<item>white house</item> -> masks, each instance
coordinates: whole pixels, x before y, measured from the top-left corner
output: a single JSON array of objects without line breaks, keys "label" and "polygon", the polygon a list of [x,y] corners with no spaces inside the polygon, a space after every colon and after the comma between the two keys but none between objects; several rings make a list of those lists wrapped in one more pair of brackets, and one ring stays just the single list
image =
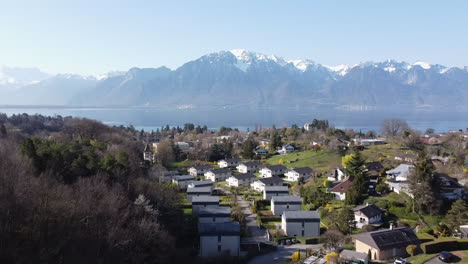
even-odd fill
[{"label": "white house", "polygon": [[350,177],[347,177],[347,178],[333,187],[329,190],[330,192],[335,194],[335,199],[338,200],[345,200],[346,196],[346,192],[351,188],[352,184]]},{"label": "white house", "polygon": [[286,145],[283,145],[281,149],[278,152],[278,153],[283,154],[291,153],[291,152],[295,151],[295,147],[294,146],[289,144],[284,144]]},{"label": "white house", "polygon": [[256,176],[254,174],[250,173],[245,173],[241,174],[235,174],[231,176],[227,179],[227,185],[231,187],[249,186],[250,184],[256,180]]},{"label": "white house", "polygon": [[302,198],[298,196],[286,195],[284,196],[275,196],[271,198],[271,210],[273,214],[278,216],[282,215],[284,211],[299,211],[301,210],[302,202]]},{"label": "white house", "polygon": [[219,169],[212,169],[205,173],[204,175],[207,180],[210,180],[214,182],[223,181],[227,179],[227,178],[231,176],[231,170],[228,168],[221,168]]},{"label": "white house", "polygon": [[193,176],[199,176],[203,175],[210,170],[214,168],[211,165],[207,164],[204,165],[202,165],[194,166],[188,169],[189,174]]},{"label": "white house", "polygon": [[219,223],[230,222],[231,216],[231,208],[227,206],[217,206],[219,207],[214,207],[200,208],[198,215],[199,223]]},{"label": "white house", "polygon": [[154,158],[153,153],[150,146],[147,144],[146,143],[143,153],[143,157],[145,161],[154,162]]},{"label": "white house", "polygon": [[192,202],[193,197],[204,196],[211,196],[212,192],[212,188],[210,187],[195,187],[191,188],[188,188],[187,191],[187,200],[188,202]]},{"label": "white house", "polygon": [[307,167],[302,167],[300,168],[296,168],[287,172],[285,175],[286,177],[285,181],[296,182],[305,182],[311,177],[312,177],[313,170],[311,168]]},{"label": "white house", "polygon": [[392,191],[399,194],[402,193],[404,193],[413,198],[413,194],[411,193],[409,184],[405,182],[391,182],[387,181],[386,183],[387,183],[391,191]]},{"label": "white house", "polygon": [[346,175],[345,170],[341,168],[336,168],[332,170],[331,171],[327,179],[329,181],[333,181],[331,182],[337,181],[341,181],[345,179]]},{"label": "white house", "polygon": [[182,151],[188,151],[190,148],[190,144],[186,142],[175,142],[174,144]]},{"label": "white house", "polygon": [[276,176],[272,176],[274,177],[260,179],[255,181],[250,185],[252,189],[259,192],[263,192],[266,185],[267,186],[282,186],[283,184],[283,180],[280,178]]},{"label": "white house", "polygon": [[380,208],[373,204],[369,204],[365,205],[361,205],[353,209],[356,223],[356,227],[361,228],[365,225],[378,225],[382,224],[382,220],[383,212]]},{"label": "white house", "polygon": [[252,173],[257,172],[255,171],[261,167],[261,163],[256,161],[249,161],[251,162],[246,162],[242,163],[236,167],[239,172],[242,173]]},{"label": "white house", "polygon": [[203,180],[201,181],[194,181],[188,184],[188,188],[201,187],[209,187],[213,188],[213,182],[210,180]]},{"label": "white house", "polygon": [[192,213],[194,214],[198,214],[199,210],[202,208],[210,208],[217,207],[219,206],[219,202],[220,200],[218,196],[195,196],[193,197],[192,198]]},{"label": "white house", "polygon": [[174,176],[172,180],[172,182],[178,186],[179,190],[183,190],[187,189],[188,185],[194,181],[195,179],[193,176],[189,175],[182,175],[180,176]]},{"label": "white house", "polygon": [[226,254],[232,256],[239,256],[240,252],[240,226],[238,222],[227,222],[223,223],[199,223],[200,247],[200,257],[212,257],[224,255]]},{"label": "white house", "polygon": [[225,159],[218,161],[218,164],[220,168],[234,168],[240,164],[241,160],[238,158],[233,158],[231,159]]},{"label": "white house", "polygon": [[259,170],[261,177],[265,178],[282,175],[286,172],[287,168],[285,166],[281,165],[273,165],[262,168],[260,171]]},{"label": "white house", "polygon": [[387,176],[388,179],[394,181],[407,181],[410,174],[411,174],[412,170],[414,167],[414,165],[406,164],[400,164],[395,168],[386,172]]},{"label": "white house", "polygon": [[253,152],[257,155],[267,155],[268,153],[268,152],[265,148],[259,147]]},{"label": "white house", "polygon": [[293,211],[285,211],[282,217],[282,222],[281,226],[287,236],[297,236],[307,238],[320,237],[320,217],[317,211],[304,211],[297,210]]},{"label": "white house", "polygon": [[289,195],[289,190],[288,186],[265,186],[264,188],[263,195],[263,199],[266,200],[271,200],[272,197],[278,196],[282,196]]}]

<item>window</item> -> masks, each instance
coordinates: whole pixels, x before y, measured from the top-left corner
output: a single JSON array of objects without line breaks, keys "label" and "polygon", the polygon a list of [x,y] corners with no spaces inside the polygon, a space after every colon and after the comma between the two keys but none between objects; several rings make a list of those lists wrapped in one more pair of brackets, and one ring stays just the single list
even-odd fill
[{"label": "window", "polygon": [[288,209],[289,209],[289,204],[285,207]]},{"label": "window", "polygon": [[305,224],[303,220],[302,225],[303,229]]},{"label": "window", "polygon": [[218,242],[221,242],[221,236],[218,236]]},{"label": "window", "polygon": [[303,229],[301,234],[303,234],[300,236],[304,237],[304,231]]},{"label": "window", "polygon": [[218,245],[218,252],[221,252],[221,245]]},{"label": "window", "polygon": [[212,219],[213,222],[216,222],[216,218],[214,216]]}]

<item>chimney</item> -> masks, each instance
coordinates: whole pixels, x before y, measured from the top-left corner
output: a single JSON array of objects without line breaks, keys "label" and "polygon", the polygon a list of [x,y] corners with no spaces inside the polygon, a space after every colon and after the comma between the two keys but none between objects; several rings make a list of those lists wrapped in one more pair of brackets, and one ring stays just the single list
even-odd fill
[{"label": "chimney", "polygon": [[390,223],[390,230],[393,230],[394,228],[394,224],[392,223]]}]

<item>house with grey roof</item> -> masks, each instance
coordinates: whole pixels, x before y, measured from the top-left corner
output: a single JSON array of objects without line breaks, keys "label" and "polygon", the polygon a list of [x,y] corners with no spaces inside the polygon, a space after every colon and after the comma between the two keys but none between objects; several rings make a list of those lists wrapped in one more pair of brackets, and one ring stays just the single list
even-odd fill
[{"label": "house with grey roof", "polygon": [[400,164],[395,168],[391,170],[386,171],[387,177],[389,180],[399,182],[404,182],[408,180],[408,178],[412,171],[414,167],[414,165],[408,164]]},{"label": "house with grey roof", "polygon": [[256,180],[256,176],[252,173],[243,173],[241,174],[236,174],[232,175],[226,180],[228,186],[233,187],[248,186],[253,182]]},{"label": "house with grey roof", "polygon": [[302,168],[297,168],[290,170],[285,174],[286,178],[285,179],[286,181],[295,182],[305,182],[311,178],[312,176],[313,171],[311,168],[307,167],[300,167]]},{"label": "house with grey roof", "polygon": [[383,211],[380,208],[373,204],[369,204],[365,205],[361,205],[353,209],[354,213],[356,225],[357,228],[361,228],[365,225],[378,225],[382,224]]},{"label": "house with grey roof", "polygon": [[320,217],[317,211],[303,211],[297,210],[295,211],[285,211],[282,216],[282,220],[281,227],[287,236],[297,236],[306,238],[319,237],[320,235]]},{"label": "house with grey roof", "polygon": [[217,182],[226,180],[227,178],[231,176],[231,170],[228,168],[221,168],[219,169],[211,169],[204,174],[204,175],[207,180],[211,180],[213,182]]},{"label": "house with grey roof", "polygon": [[241,162],[242,161],[238,158],[233,158],[229,159],[225,159],[218,161],[218,166],[221,168],[234,168],[240,164]]},{"label": "house with grey roof", "polygon": [[199,210],[202,208],[209,208],[218,207],[219,205],[220,200],[218,196],[196,196],[192,197],[192,213],[194,214],[198,214]]},{"label": "house with grey roof", "polygon": [[272,198],[273,197],[278,196],[282,196],[289,195],[289,190],[288,186],[265,186],[264,188],[263,195],[263,199],[266,200],[271,200]]},{"label": "house with grey roof", "polygon": [[298,196],[286,195],[284,196],[276,196],[272,197],[270,204],[271,204],[271,210],[273,214],[277,216],[281,216],[285,211],[297,211],[301,210],[302,202],[302,198]]},{"label": "house with grey roof", "polygon": [[420,245],[420,241],[413,230],[407,226],[403,228],[399,228],[382,230],[371,232],[356,234],[352,236],[355,241],[355,247],[357,252],[365,253],[371,256],[371,260],[385,260],[409,256],[405,248],[409,245]]},{"label": "house with grey roof", "polygon": [[282,186],[283,184],[283,180],[280,178],[276,176],[272,176],[274,177],[265,178],[257,180],[251,183],[251,185],[250,185],[252,189],[259,192],[263,192],[265,187],[268,186]]},{"label": "house with grey roof", "polygon": [[193,176],[189,175],[183,175],[179,176],[174,176],[172,180],[173,183],[176,184],[179,190],[186,190],[189,184],[193,182],[195,179]]},{"label": "house with grey roof", "polygon": [[240,164],[236,167],[239,172],[242,173],[255,173],[262,165],[260,162],[256,161],[251,161],[247,162],[244,162]]},{"label": "house with grey roof", "polygon": [[187,200],[188,202],[192,202],[193,197],[204,196],[210,196],[212,193],[212,187],[208,186],[209,187],[198,187],[188,188],[187,191]]},{"label": "house with grey roof", "polygon": [[207,164],[203,165],[201,165],[193,166],[188,169],[189,174],[193,176],[199,176],[203,175],[208,171],[214,168],[212,167],[214,166]]},{"label": "house with grey roof", "polygon": [[201,187],[209,187],[213,188],[213,182],[210,180],[203,180],[201,181],[194,181],[188,184],[188,188]]},{"label": "house with grey roof", "polygon": [[278,176],[282,175],[286,172],[287,168],[285,166],[281,165],[273,165],[262,168],[259,172],[261,177],[266,178],[268,178],[274,176]]},{"label": "house with grey roof", "polygon": [[200,247],[200,251],[199,255],[202,257],[214,257],[223,255],[238,256],[240,255],[240,226],[238,222],[226,222],[222,223],[199,223]]},{"label": "house with grey roof", "polygon": [[199,223],[220,223],[229,222],[231,218],[231,208],[227,206],[220,206],[216,207],[212,207],[200,208],[198,214]]}]

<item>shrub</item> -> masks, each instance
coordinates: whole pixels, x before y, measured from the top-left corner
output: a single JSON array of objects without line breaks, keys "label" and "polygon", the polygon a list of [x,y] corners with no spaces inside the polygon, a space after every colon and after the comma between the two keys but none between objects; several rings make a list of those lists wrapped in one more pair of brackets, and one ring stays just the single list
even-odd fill
[{"label": "shrub", "polygon": [[417,246],[415,245],[408,245],[406,248],[407,253],[412,256],[414,256],[416,252],[417,248]]},{"label": "shrub", "polygon": [[291,258],[293,262],[298,262],[300,259],[300,252],[298,251],[296,252],[294,252],[291,257]]},{"label": "shrub", "polygon": [[433,235],[434,233],[433,229],[429,227],[425,227],[423,228],[418,232],[423,233],[424,233],[428,234]]},{"label": "shrub", "polygon": [[327,263],[337,263],[338,261],[338,254],[334,252],[330,253],[325,256],[325,261],[326,259]]},{"label": "shrub", "polygon": [[468,239],[450,239],[440,240],[441,239],[430,242],[428,242],[421,244],[421,248],[424,253],[427,254],[439,253],[439,252],[443,251],[464,250],[468,250]]},{"label": "shrub", "polygon": [[320,243],[320,239],[319,237],[316,237],[312,238],[306,238],[305,240],[305,244],[318,244]]}]

